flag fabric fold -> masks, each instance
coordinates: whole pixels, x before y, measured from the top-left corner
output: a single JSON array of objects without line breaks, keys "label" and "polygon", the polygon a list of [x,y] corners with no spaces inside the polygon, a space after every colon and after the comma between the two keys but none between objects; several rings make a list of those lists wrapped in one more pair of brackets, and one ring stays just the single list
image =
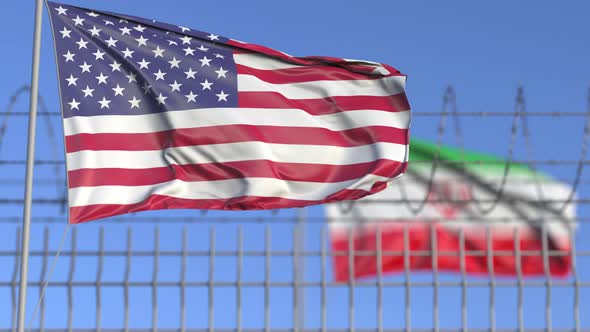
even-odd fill
[{"label": "flag fabric fold", "polygon": [[180,208],[239,210],[288,208],[360,198],[380,191],[405,171],[407,165],[410,109],[405,93],[405,76],[391,66],[368,61],[321,57],[295,57],[276,50],[178,26],[145,19],[48,2],[55,44],[65,139],[70,223],[78,223],[135,211]]},{"label": "flag fabric fold", "polygon": [[[575,197],[570,186],[521,164],[509,164],[508,176],[503,180],[507,162],[493,156],[447,147],[412,139],[410,146],[410,164],[405,175],[397,181],[396,185],[381,192],[354,202],[328,204],[325,211],[330,224],[330,235],[334,257],[334,276],[337,281],[346,281],[352,278],[368,277],[408,270],[433,270],[511,276],[553,275],[566,276],[571,269],[571,237],[576,225]],[[431,180],[433,166],[436,170]]]}]

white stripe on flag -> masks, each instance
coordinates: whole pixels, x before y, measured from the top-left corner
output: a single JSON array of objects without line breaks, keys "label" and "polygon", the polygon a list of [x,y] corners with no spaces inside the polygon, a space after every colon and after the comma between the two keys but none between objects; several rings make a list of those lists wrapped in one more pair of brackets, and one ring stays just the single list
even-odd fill
[{"label": "white stripe on flag", "polygon": [[410,116],[410,111],[398,112],[392,112],[372,110],[357,110],[314,116],[302,110],[294,109],[264,109],[242,108],[207,108],[142,115],[112,115],[85,117],[73,117],[64,119],[64,131],[66,136],[82,133],[145,133],[176,129],[242,124],[248,125],[325,128],[336,131],[372,126],[383,126],[404,129],[409,128]]},{"label": "white stripe on flag", "polygon": [[333,165],[348,165],[369,162],[373,162],[377,159],[387,159],[405,163],[407,146],[393,143],[377,143],[368,145],[352,147],[321,146],[313,145],[275,144],[260,142],[240,142],[236,143],[178,147],[149,151],[97,151],[85,150],[67,154],[68,171],[86,168],[116,168],[139,169],[157,167],[166,167],[170,165],[197,164],[217,162],[227,162],[249,160],[268,160],[276,162],[293,163],[303,163]]},{"label": "white stripe on flag", "polygon": [[279,93],[289,99],[309,99],[324,98],[332,96],[389,96],[405,92],[405,76],[393,76],[379,79],[367,80],[348,80],[326,81],[314,81],[298,83],[279,84],[269,83],[251,75],[246,75],[240,74],[237,76],[239,92],[245,92],[252,91],[259,92],[266,91]]},{"label": "white stripe on flag", "polygon": [[355,189],[370,190],[375,181],[387,181],[391,179],[373,175],[368,175],[360,179],[335,183],[326,183],[291,181],[271,178],[247,178],[211,181],[187,182],[175,180],[154,185],[140,186],[109,186],[81,187],[69,189],[70,207],[98,204],[133,204],[141,202],[151,195],[161,195],[186,199],[222,199],[245,196],[279,197],[280,198],[302,200],[320,200],[337,191],[344,189]]}]

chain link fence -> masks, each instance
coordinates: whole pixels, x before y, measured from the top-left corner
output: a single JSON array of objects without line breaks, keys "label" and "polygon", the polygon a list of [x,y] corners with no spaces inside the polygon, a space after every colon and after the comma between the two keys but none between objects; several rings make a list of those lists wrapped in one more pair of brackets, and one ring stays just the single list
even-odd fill
[{"label": "chain link fence", "polygon": [[[570,232],[571,249],[571,272],[565,277],[550,276],[548,258],[565,253],[545,246],[539,251],[499,251],[467,251],[463,242],[457,251],[409,250],[406,225],[402,250],[394,252],[376,250],[363,252],[337,251],[331,247],[329,223],[321,206],[299,209],[257,212],[183,211],[138,213],[70,227],[66,235],[65,196],[63,157],[58,153],[61,139],[54,129],[59,125],[58,113],[42,109],[41,115],[46,117],[46,149],[41,151],[36,172],[27,315],[31,329],[38,331],[519,331],[590,331],[590,321],[585,314],[590,313],[590,247],[586,242],[590,217],[588,189],[589,178],[585,177],[589,112],[527,113],[522,90],[518,94],[515,111],[506,113],[458,112],[453,90],[446,90],[442,112],[414,113],[415,118],[429,119],[439,144],[451,133],[457,145],[464,146],[462,124],[494,118],[509,124],[508,157],[512,162],[549,170],[571,186],[577,195],[569,200],[577,205],[576,232]],[[16,158],[1,158],[0,168],[5,170],[0,181],[0,292],[0,331],[15,331],[19,272],[21,188],[23,181],[18,172],[24,161]],[[439,271],[435,263],[441,254],[455,257],[512,255],[518,261],[525,255],[542,255],[546,272],[538,277],[486,275],[469,275],[464,268],[455,273]],[[581,142],[570,142],[571,158],[534,159],[526,143],[535,128],[526,121],[556,121],[560,118],[578,126]],[[375,256],[378,261],[390,255],[403,256],[404,269],[396,273],[378,273],[375,277],[336,282],[333,271],[335,256],[347,256],[352,263],[357,255]],[[18,96],[27,92],[26,86],[18,91],[5,112],[0,133],[1,148],[5,150],[10,138],[8,122],[26,120],[22,113],[15,112]],[[411,271],[409,261],[417,257],[433,261],[433,269],[429,271]],[[405,198],[391,203],[400,209],[420,205],[422,199]],[[43,285],[49,281],[43,300],[39,302]],[[519,148],[516,137],[521,137],[525,144]],[[489,206],[494,200],[477,202]],[[431,241],[437,242],[433,231]]]}]

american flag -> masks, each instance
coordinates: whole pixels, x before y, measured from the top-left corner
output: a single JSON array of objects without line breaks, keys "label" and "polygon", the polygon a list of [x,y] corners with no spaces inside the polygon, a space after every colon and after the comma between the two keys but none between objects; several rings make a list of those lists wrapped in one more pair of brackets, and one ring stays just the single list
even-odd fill
[{"label": "american flag", "polygon": [[56,52],[66,148],[70,224],[137,211],[181,208],[239,210],[289,208],[359,198],[384,189],[391,180],[404,172],[407,165],[410,112],[405,93],[405,76],[390,66],[374,62],[323,57],[294,57],[272,49],[178,26],[134,17],[49,2]]}]

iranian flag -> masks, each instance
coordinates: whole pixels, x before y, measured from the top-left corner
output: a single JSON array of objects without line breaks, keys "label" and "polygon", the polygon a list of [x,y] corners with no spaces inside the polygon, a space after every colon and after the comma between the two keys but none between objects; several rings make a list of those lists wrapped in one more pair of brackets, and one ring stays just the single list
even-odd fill
[{"label": "iranian flag", "polygon": [[[433,144],[413,139],[410,145],[410,163],[406,174],[383,191],[358,201],[328,204],[325,211],[329,222],[336,281],[347,281],[350,277],[358,278],[404,270],[406,265],[410,270],[432,270],[434,265],[441,271],[464,271],[470,274],[521,275],[526,276],[549,274],[556,276],[566,276],[570,269],[571,232],[575,229],[575,205],[571,202],[575,197],[570,186],[521,164],[509,164],[506,177],[506,162],[496,157]],[[431,170],[437,161],[433,177]]]}]

